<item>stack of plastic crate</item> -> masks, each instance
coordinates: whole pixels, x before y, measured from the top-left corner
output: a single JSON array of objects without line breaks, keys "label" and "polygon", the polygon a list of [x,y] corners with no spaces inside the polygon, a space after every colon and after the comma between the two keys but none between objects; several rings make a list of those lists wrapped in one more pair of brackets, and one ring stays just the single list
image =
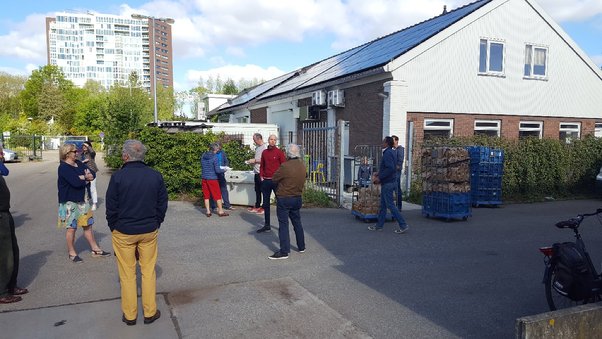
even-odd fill
[{"label": "stack of plastic crate", "polygon": [[462,219],[466,220],[471,214],[470,169],[469,155],[466,149],[459,147],[439,147],[425,150],[422,155],[423,191],[423,199],[422,212],[423,216],[447,219]]},{"label": "stack of plastic crate", "polygon": [[502,204],[502,182],[504,159],[504,155],[503,150],[482,146],[472,146],[467,148],[470,155],[471,179],[470,177],[471,189],[472,205],[476,207],[480,205],[498,205]]}]

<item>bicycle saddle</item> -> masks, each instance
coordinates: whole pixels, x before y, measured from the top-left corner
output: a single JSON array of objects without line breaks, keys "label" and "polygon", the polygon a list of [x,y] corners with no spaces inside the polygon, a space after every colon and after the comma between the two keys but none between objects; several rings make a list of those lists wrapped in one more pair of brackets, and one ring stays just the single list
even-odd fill
[{"label": "bicycle saddle", "polygon": [[568,219],[570,220],[561,221],[557,223],[556,222],[556,227],[561,228],[569,228],[573,229],[578,227],[580,223],[579,220],[575,219]]}]

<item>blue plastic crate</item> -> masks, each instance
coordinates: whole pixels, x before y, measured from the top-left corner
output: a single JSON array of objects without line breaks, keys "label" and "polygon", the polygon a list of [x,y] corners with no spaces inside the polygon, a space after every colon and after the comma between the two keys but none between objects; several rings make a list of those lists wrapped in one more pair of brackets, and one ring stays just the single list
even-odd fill
[{"label": "blue plastic crate", "polygon": [[491,162],[498,163],[503,163],[504,159],[504,152],[500,149],[496,149],[484,146],[470,146],[466,147],[470,155],[471,163]]},{"label": "blue plastic crate", "polygon": [[502,177],[498,175],[483,175],[471,174],[471,191],[478,191],[482,189],[501,189],[502,185]]},{"label": "blue plastic crate", "polygon": [[430,192],[423,195],[423,201],[422,212],[423,216],[450,219],[465,219],[469,216],[471,216],[471,197],[470,193],[456,193],[434,192]]},{"label": "blue plastic crate", "polygon": [[471,175],[477,174],[477,175],[481,174],[488,175],[497,175],[499,176],[503,175],[503,163],[489,162],[481,162],[479,163],[471,163],[470,167]]},{"label": "blue plastic crate", "polygon": [[476,207],[480,205],[499,205],[503,203],[501,198],[502,192],[501,188],[482,188],[477,190],[473,190],[471,195],[472,201],[472,205]]}]

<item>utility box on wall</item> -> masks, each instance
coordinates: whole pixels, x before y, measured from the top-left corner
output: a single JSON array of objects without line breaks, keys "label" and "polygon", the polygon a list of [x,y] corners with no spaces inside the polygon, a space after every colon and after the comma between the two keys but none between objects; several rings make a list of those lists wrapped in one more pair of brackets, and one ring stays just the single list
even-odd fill
[{"label": "utility box on wall", "polygon": [[326,104],[326,95],[324,91],[320,90],[321,91],[316,91],[312,93],[312,106],[325,106]]},{"label": "utility box on wall", "polygon": [[342,90],[333,90],[328,92],[328,105],[331,106],[344,107],[344,91]]}]

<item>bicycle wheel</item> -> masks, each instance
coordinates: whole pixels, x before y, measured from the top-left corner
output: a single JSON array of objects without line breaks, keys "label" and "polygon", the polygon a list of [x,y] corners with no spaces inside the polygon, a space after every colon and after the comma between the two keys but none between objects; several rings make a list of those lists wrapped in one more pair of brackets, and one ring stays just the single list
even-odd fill
[{"label": "bicycle wheel", "polygon": [[545,289],[546,297],[549,307],[551,311],[572,307],[585,303],[584,301],[575,301],[570,298],[563,292],[554,286],[554,282],[556,281],[557,271],[557,265],[554,263],[552,263],[548,271],[545,280]]}]

